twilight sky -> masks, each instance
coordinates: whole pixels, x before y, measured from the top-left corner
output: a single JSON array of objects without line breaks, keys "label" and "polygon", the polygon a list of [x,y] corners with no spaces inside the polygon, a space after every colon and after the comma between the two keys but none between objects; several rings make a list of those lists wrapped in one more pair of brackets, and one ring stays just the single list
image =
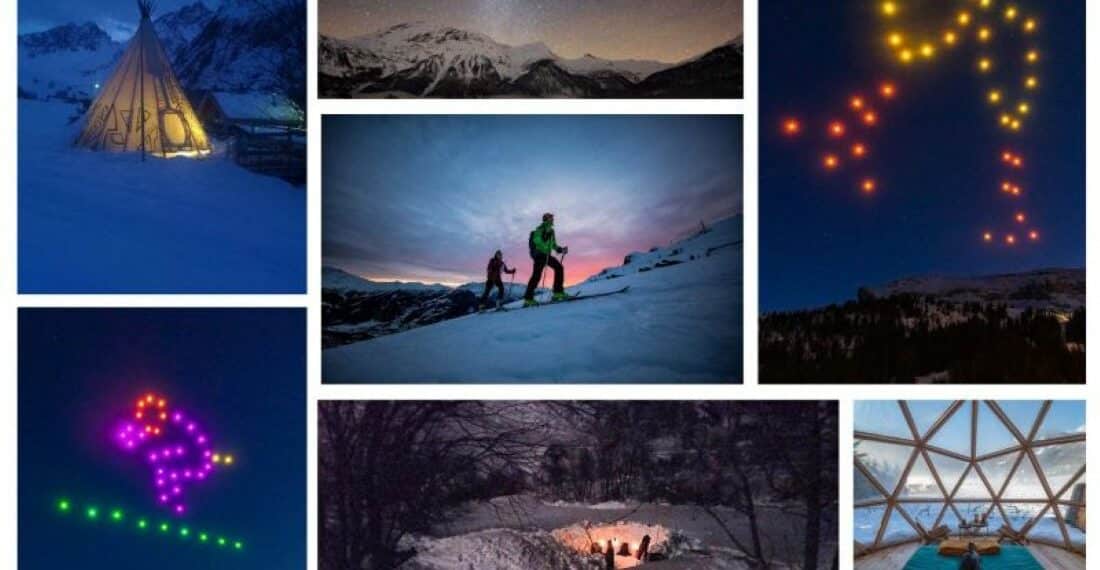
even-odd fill
[{"label": "twilight sky", "polygon": [[698,225],[741,213],[742,186],[742,129],[740,116],[393,116],[324,116],[322,125],[323,263],[375,280],[457,284],[484,280],[485,265],[495,249],[501,249],[509,266],[517,266],[516,284],[526,281],[532,267],[526,240],[547,210],[555,213],[558,242],[571,248],[566,263],[566,284],[578,282],[606,267],[620,265],[626,253],[666,245]]},{"label": "twilight sky", "polygon": [[668,62],[678,62],[700,54],[742,34],[742,0],[373,0],[319,0],[319,32],[326,35],[342,38],[364,35],[393,25],[413,21],[423,21],[485,33],[502,44],[519,45],[543,41],[561,57],[580,57],[587,53],[611,59],[649,59]]},{"label": "twilight sky", "polygon": [[[955,48],[941,48],[932,61],[904,67],[888,57],[885,26],[873,2],[770,0],[760,3],[760,128],[760,306],[763,312],[809,308],[854,299],[858,288],[923,274],[982,275],[1056,267],[1085,267],[1085,56],[1084,1],[1060,2],[1056,9],[1044,3],[1021,4],[1021,9],[1038,8],[1039,33],[1022,39],[994,16],[995,39],[978,50],[976,39],[965,36]],[[986,96],[992,85],[1014,95],[1026,49],[1039,50],[1040,61],[1028,69],[1040,79],[1026,124],[1017,136],[1007,136]],[[854,168],[847,158],[835,174],[825,174],[820,146],[806,143],[824,138],[827,121],[840,117],[869,144],[867,167]],[[873,130],[859,127],[846,106],[854,93],[865,95],[881,112],[881,122]],[[934,10],[941,3],[923,3],[931,13],[901,19],[890,28],[940,30],[952,13]],[[1016,231],[1021,238],[1029,227],[1039,227],[1042,238],[1007,247],[999,237],[995,243],[983,243],[982,231]],[[1023,170],[1006,174],[999,157],[1005,148],[1025,156]],[[795,115],[806,122],[803,135],[793,140],[780,132],[784,119]],[[897,84],[896,100],[884,104],[875,94],[876,86],[887,79]],[[1021,200],[1012,200],[999,191],[1000,182],[1010,177],[1025,189]],[[878,186],[872,195],[861,194],[855,182],[864,175],[876,177]],[[977,60],[982,54],[998,62],[987,79],[977,72]],[[1009,226],[1015,211],[1026,211],[1028,225]]]},{"label": "twilight sky", "polygon": [[[135,0],[19,0],[19,21],[18,28],[20,34],[41,31],[56,26],[68,23],[94,22],[117,41],[127,41],[136,29],[139,17],[139,13]],[[156,0],[154,16],[175,10],[200,0]],[[201,0],[211,10],[216,10],[221,4],[221,0]]]}]

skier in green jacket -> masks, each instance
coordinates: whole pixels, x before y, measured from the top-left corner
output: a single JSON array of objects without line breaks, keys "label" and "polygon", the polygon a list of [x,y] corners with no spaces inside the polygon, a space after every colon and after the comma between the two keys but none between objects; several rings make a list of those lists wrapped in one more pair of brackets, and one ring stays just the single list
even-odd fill
[{"label": "skier in green jacket", "polygon": [[568,248],[557,245],[553,226],[555,217],[550,213],[545,213],[542,218],[542,223],[530,234],[529,241],[530,254],[534,262],[533,270],[524,296],[525,306],[535,305],[534,295],[541,279],[544,268],[548,266],[554,271],[553,300],[557,301],[566,298],[563,285],[564,279],[564,269],[560,262],[551,254],[555,252],[563,254],[568,253]]}]

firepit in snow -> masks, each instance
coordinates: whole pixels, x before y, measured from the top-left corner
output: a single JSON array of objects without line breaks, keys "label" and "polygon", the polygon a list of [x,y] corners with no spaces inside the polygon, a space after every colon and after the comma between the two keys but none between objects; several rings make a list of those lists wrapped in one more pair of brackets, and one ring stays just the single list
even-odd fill
[{"label": "firepit in snow", "polygon": [[629,568],[640,565],[652,557],[667,558],[670,533],[665,527],[632,522],[621,522],[613,524],[599,525],[585,522],[554,530],[552,535],[565,546],[585,555],[604,555],[609,547],[615,556],[615,568]]}]

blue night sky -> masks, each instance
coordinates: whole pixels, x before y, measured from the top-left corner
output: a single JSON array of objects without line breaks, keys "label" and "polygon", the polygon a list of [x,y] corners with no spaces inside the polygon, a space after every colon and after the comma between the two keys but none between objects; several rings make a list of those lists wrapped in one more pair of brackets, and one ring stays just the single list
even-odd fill
[{"label": "blue night sky", "polygon": [[[117,41],[124,41],[130,38],[136,29],[139,17],[136,0],[19,0],[19,22],[18,26],[20,34],[41,31],[63,24],[72,23],[94,22]],[[184,6],[196,3],[200,0],[156,0],[154,15],[174,11]],[[222,4],[221,0],[201,0],[212,11]]]},{"label": "blue night sky", "polygon": [[555,212],[558,242],[570,247],[565,282],[576,283],[606,267],[620,265],[626,253],[666,245],[699,225],[741,213],[742,134],[740,117],[584,116],[347,117],[325,116],[323,126],[323,263],[375,280],[394,280],[452,284],[484,280],[485,263],[497,248],[504,250],[506,264],[520,268],[515,282],[524,282],[532,269],[526,241],[545,211]]},{"label": "blue night sky", "polygon": [[[996,123],[996,113],[985,100],[988,84],[977,77],[975,39],[940,52],[933,64],[917,64],[905,69],[890,58],[884,42],[886,31],[874,2],[771,0],[761,3],[760,302],[762,311],[806,308],[853,299],[859,286],[881,284],[903,277],[928,274],[975,275],[1085,265],[1084,156],[1084,1],[1060,3],[1058,8],[1038,12],[1039,33],[1025,44],[1000,34],[986,51],[1000,62],[1019,57],[1032,43],[1043,55],[1036,72],[1042,82],[1023,133],[1009,138]],[[878,190],[869,197],[858,192],[859,170],[847,168],[827,175],[820,164],[822,145],[807,144],[822,137],[827,117],[845,117],[847,100],[857,90],[874,96],[874,87],[884,80],[894,80],[900,92],[896,100],[881,106],[882,123],[870,137],[869,174],[877,178]],[[1014,229],[1009,218],[1022,208],[1043,237],[1036,243],[982,243],[982,232]],[[1026,190],[1022,200],[1015,202],[997,191],[1006,171],[997,161],[1002,150],[1011,147],[1028,161],[1017,181]],[[780,125],[788,115],[805,118],[806,137],[791,141],[780,134]],[[952,15],[943,11],[900,20],[939,30]],[[1004,65],[1005,81],[1020,81],[1019,66]],[[1020,3],[1021,10],[1046,3]]]},{"label": "blue night sky", "polygon": [[[305,567],[306,514],[305,377],[305,311],[295,309],[229,310],[24,309],[19,312],[19,568],[68,568],[124,570],[263,569],[299,570]],[[236,465],[187,490],[189,515],[181,520],[157,508],[148,466],[109,441],[115,425],[134,408],[136,399],[147,390],[162,393],[207,428],[213,446],[235,452]],[[189,527],[243,538],[246,546],[242,552],[219,552],[150,530],[144,536],[134,528],[139,514],[154,522],[189,523]],[[76,512],[63,516],[55,511],[55,501],[64,495],[82,507],[92,500],[103,509],[124,508],[127,518],[117,525],[106,520],[91,524]]]}]

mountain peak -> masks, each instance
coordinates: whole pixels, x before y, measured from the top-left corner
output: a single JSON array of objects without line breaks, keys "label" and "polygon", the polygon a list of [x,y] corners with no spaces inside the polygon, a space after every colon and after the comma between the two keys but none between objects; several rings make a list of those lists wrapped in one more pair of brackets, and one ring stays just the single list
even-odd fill
[{"label": "mountain peak", "polygon": [[114,43],[110,36],[95,23],[90,21],[82,23],[69,23],[54,27],[44,31],[19,35],[19,43],[21,48],[27,50],[29,56],[33,57],[40,54],[61,51],[95,51]]}]

